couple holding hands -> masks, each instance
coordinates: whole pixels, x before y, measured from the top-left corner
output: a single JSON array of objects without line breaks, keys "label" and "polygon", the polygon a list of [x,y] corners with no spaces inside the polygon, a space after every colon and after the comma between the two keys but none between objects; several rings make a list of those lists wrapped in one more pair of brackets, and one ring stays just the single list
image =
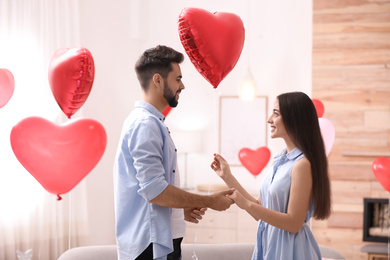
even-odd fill
[{"label": "couple holding hands", "polygon": [[326,219],[330,214],[330,188],[327,159],[314,104],[306,94],[299,92],[284,93],[278,96],[274,103],[273,111],[268,120],[271,130],[271,138],[283,138],[287,147],[276,156],[261,185],[259,198],[255,198],[244,189],[231,172],[228,162],[219,154],[215,154],[211,167],[231,189],[207,195],[193,194],[179,188],[179,174],[177,174],[177,151],[168,129],[164,123],[165,118],[162,113],[166,106],[174,107],[178,105],[179,96],[184,87],[180,65],[185,56],[171,48],[159,45],[144,52],[135,64],[135,69],[142,91],[142,100],[136,102],[133,110],[124,122],[115,160],[114,169],[114,178],[116,233],[119,260],[148,259],[181,259],[181,243],[185,233],[185,221],[197,223],[202,217],[206,208],[222,211],[227,209],[234,203],[253,217],[258,223],[257,241],[252,259],[288,260],[321,259],[319,247],[309,228],[306,224],[312,216],[317,219]]}]

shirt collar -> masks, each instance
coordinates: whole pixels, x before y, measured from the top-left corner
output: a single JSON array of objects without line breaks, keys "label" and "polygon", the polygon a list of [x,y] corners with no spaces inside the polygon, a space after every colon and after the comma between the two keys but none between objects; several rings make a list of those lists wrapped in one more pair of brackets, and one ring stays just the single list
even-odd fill
[{"label": "shirt collar", "polygon": [[158,118],[162,121],[164,122],[165,118],[163,114],[156,108],[152,105],[151,104],[144,101],[136,101],[135,106],[133,107],[138,108],[142,108],[147,110],[152,114]]},{"label": "shirt collar", "polygon": [[295,148],[290,152],[287,154],[287,158],[290,160],[292,160],[296,158],[302,154],[302,151],[297,147]]},{"label": "shirt collar", "polygon": [[276,159],[277,159],[285,155],[286,155],[286,156],[289,160],[293,160],[294,159],[302,154],[302,151],[297,147],[295,148],[291,151],[292,152],[287,153],[287,149],[286,148],[284,149],[278,154],[273,158]]},{"label": "shirt collar", "polygon": [[275,156],[274,155],[274,159],[277,159],[285,155],[286,153],[286,149],[284,149],[280,152]]}]

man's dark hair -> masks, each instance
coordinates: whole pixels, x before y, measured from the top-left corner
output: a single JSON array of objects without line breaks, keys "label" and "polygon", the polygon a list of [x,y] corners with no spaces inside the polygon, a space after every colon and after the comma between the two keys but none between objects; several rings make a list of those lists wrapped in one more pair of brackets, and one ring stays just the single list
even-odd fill
[{"label": "man's dark hair", "polygon": [[172,66],[172,62],[180,64],[184,60],[184,56],[182,53],[178,52],[171,48],[163,45],[159,45],[154,48],[147,49],[141,56],[138,60],[135,65],[135,70],[140,84],[144,91],[147,91],[150,82],[154,74],[159,73],[165,80],[169,73],[173,70]]}]

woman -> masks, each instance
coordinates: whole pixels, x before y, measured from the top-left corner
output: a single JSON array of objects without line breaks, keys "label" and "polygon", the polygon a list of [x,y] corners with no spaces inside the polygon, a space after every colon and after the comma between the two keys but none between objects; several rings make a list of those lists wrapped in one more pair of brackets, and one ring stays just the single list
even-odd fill
[{"label": "woman", "polygon": [[228,163],[219,154],[214,154],[214,160],[211,165],[212,169],[223,179],[228,186],[234,190],[233,194],[229,196],[241,209],[245,210],[255,219],[259,221],[257,237],[257,242],[252,259],[287,260],[321,259],[320,250],[310,229],[306,224],[312,216],[316,219],[326,219],[330,214],[330,188],[327,159],[315,108],[311,100],[306,94],[298,92],[280,94],[275,101],[272,115],[268,119],[271,129],[271,138],[283,138],[287,147],[275,157],[268,173],[265,177],[262,184],[259,197],[257,200],[245,190],[231,173]]}]

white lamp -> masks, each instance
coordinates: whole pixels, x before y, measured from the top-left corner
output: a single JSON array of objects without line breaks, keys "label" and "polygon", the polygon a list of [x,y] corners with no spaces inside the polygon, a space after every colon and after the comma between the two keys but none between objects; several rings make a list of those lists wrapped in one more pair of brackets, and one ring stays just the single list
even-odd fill
[{"label": "white lamp", "polygon": [[188,175],[187,166],[187,158],[188,154],[193,153],[197,153],[201,152],[202,149],[201,136],[200,132],[194,131],[173,131],[172,136],[176,146],[178,154],[183,154],[184,156],[184,189],[189,189],[187,182],[188,182],[188,178],[187,173]]},{"label": "white lamp", "polygon": [[241,83],[239,86],[238,92],[240,99],[242,99],[244,101],[252,101],[257,95],[257,87],[254,79],[249,69],[248,69],[246,74]]}]

